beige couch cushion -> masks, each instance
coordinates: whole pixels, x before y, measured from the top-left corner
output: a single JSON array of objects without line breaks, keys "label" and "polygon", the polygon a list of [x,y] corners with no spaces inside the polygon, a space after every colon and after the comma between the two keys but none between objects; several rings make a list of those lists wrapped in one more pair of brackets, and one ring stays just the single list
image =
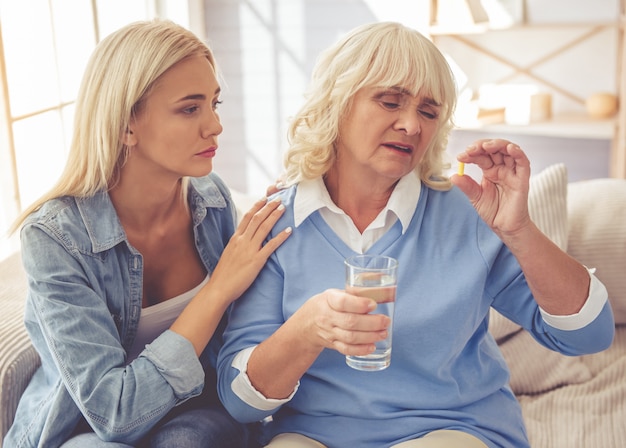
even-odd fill
[{"label": "beige couch cushion", "polygon": [[528,203],[530,217],[542,232],[563,250],[567,250],[568,240],[567,206],[568,184],[567,169],[563,163],[551,165],[530,178],[530,182]]},{"label": "beige couch cushion", "polygon": [[40,364],[39,357],[31,344],[23,322],[23,316],[27,286],[25,275],[21,262],[20,254],[16,253],[0,263],[0,341],[3,341],[0,345],[0,443],[13,421],[15,411],[19,400],[31,377]]},{"label": "beige couch cushion", "polygon": [[586,266],[597,269],[596,276],[606,285],[615,316],[616,323],[626,323],[626,179],[606,179],[580,181],[570,184],[568,194],[568,217],[569,229],[568,252]]}]

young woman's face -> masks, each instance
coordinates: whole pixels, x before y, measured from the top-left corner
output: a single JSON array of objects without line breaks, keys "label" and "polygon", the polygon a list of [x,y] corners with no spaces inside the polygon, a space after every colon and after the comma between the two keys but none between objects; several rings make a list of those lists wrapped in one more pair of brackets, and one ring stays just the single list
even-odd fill
[{"label": "young woman's face", "polygon": [[223,129],[216,109],[219,103],[220,88],[213,67],[204,56],[194,56],[177,63],[159,78],[130,127],[131,133],[126,136],[128,145],[132,146],[130,156],[134,163],[141,163],[147,174],[153,173],[159,176],[170,174],[177,178],[184,176],[200,177],[210,173],[213,167],[212,162],[218,147],[217,138]]},{"label": "young woman's face", "polygon": [[395,181],[412,171],[417,165],[423,156],[438,128],[440,108],[432,99],[420,96],[414,97],[404,89],[396,88],[365,87],[355,94],[349,114],[340,122],[337,149],[338,162],[341,166],[364,171],[369,176],[379,176]]}]

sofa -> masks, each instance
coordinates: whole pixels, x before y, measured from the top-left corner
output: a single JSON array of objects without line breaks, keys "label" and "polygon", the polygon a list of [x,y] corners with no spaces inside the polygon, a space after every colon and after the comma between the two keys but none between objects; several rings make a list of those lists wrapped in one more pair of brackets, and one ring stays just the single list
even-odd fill
[{"label": "sofa", "polygon": [[[535,342],[527,332],[493,310],[490,317],[490,330],[500,346],[511,369],[511,385],[521,404],[533,448],[626,447],[626,179],[593,179],[568,183],[566,165],[556,163],[531,177],[529,208],[533,220],[554,242],[588,267],[596,269],[596,275],[607,285],[616,320],[616,336],[611,348],[597,354],[574,357],[567,357],[546,349]],[[26,292],[26,283],[19,252],[0,262],[0,437],[4,437],[12,421],[19,397],[39,364],[39,358],[30,343],[23,325],[23,311]],[[247,210],[252,200],[247,195],[232,192],[239,210]]]}]

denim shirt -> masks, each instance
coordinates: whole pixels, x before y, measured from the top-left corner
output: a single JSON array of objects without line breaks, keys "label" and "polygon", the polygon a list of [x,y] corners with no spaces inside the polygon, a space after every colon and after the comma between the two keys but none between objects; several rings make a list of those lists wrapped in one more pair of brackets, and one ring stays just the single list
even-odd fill
[{"label": "denim shirt", "polygon": [[[214,366],[221,339],[222,322],[204,353],[198,358],[191,343],[169,329],[155,339],[135,360],[125,366],[126,353],[132,345],[137,329],[142,305],[143,265],[142,255],[130,245],[107,192],[101,192],[89,198],[63,197],[49,201],[27,219],[21,231],[22,255],[29,286],[25,312],[25,323],[33,344],[41,358],[41,367],[37,370],[20,401],[14,422],[4,440],[4,447],[57,447],[66,441],[83,416],[102,440],[135,443],[176,405],[201,393],[206,376],[214,378]],[[235,228],[236,214],[229,191],[215,173],[202,178],[190,179],[188,197],[192,217],[196,249],[208,272],[213,271]]]}]

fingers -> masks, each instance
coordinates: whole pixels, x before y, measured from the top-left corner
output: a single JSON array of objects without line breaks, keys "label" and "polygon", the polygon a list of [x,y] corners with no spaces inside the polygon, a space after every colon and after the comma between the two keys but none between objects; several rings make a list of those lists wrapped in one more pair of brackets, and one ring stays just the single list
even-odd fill
[{"label": "fingers", "polygon": [[283,185],[282,181],[278,180],[275,184],[271,185],[268,186],[266,190],[266,196],[270,196],[278,192],[282,189],[284,188],[284,183]]},{"label": "fingers", "polygon": [[265,197],[256,202],[244,216],[221,255],[218,263],[212,273],[210,283],[212,285],[219,284],[220,296],[230,301],[234,300],[240,296],[256,277],[271,254],[278,247],[291,235],[291,228],[285,229],[273,237],[267,244],[263,244],[273,227],[283,214],[285,209],[278,198],[269,201]]},{"label": "fingers", "polygon": [[266,259],[290,236],[292,232],[292,228],[288,227],[279,233],[265,244],[260,251],[262,256]]},{"label": "fingers", "polygon": [[388,330],[371,331],[347,330],[337,327],[327,336],[327,342],[325,347],[335,350],[345,355],[362,356],[372,353],[376,348],[376,342],[383,340],[388,336]]},{"label": "fingers", "polygon": [[266,194],[267,196],[271,196],[272,194],[276,193],[285,188],[286,188],[286,184],[285,180],[286,176],[286,173],[282,173],[277,179],[275,183],[273,185],[269,185],[266,190]]},{"label": "fingers", "polygon": [[480,141],[467,147],[465,151],[457,155],[457,159],[459,162],[468,163],[476,165],[483,171],[484,171],[493,167],[494,163],[491,157],[491,154],[484,150]]},{"label": "fingers", "polygon": [[269,196],[270,196],[276,193],[280,190],[277,185],[278,184],[272,184],[274,185],[269,185],[266,190],[266,195]]},{"label": "fingers", "polygon": [[376,308],[376,302],[371,298],[349,294],[344,291],[338,290],[332,290],[332,293],[329,293],[327,300],[330,308],[338,312],[345,313],[349,313],[366,314],[372,311]]},{"label": "fingers", "polygon": [[463,152],[457,156],[457,161],[465,163],[471,163],[477,165],[483,172],[487,172],[504,168],[515,173],[518,170],[529,170],[530,164],[526,155],[519,146],[507,140],[501,139],[486,139],[476,141]]},{"label": "fingers", "polygon": [[285,208],[278,197],[267,203],[264,207],[253,215],[247,228],[246,229],[246,233],[250,232],[250,238],[254,240],[259,244],[265,239],[273,227],[284,212]]},{"label": "fingers", "polygon": [[[236,232],[237,233],[245,236],[251,241],[260,246],[284,212],[284,207],[278,197],[270,201],[266,199],[262,199],[258,201],[253,206],[244,216]],[[285,236],[289,236],[289,232]]]},{"label": "fingers", "polygon": [[262,197],[256,201],[250,209],[243,216],[240,223],[239,228],[246,228],[254,215],[266,205],[268,201],[268,197]]},{"label": "fingers", "polygon": [[465,157],[463,158],[486,158],[491,161],[493,165],[497,165],[503,163],[506,158],[510,157],[516,160],[525,158],[525,155],[519,146],[507,140],[501,139],[492,139],[490,140],[479,140],[468,147],[464,153]]},{"label": "fingers", "polygon": [[479,199],[481,192],[480,187],[476,181],[469,176],[455,174],[450,177],[450,181],[456,186],[467,196],[469,200],[473,203]]},{"label": "fingers", "polygon": [[325,332],[329,347],[347,355],[364,355],[375,351],[375,342],[382,340],[387,337],[391,320],[388,316],[380,314],[368,314],[376,308],[376,302],[371,299],[348,294],[343,291],[336,290],[327,295],[327,304],[331,311],[330,317],[326,320],[327,328]]},{"label": "fingers", "polygon": [[263,200],[256,203],[245,216],[228,244],[233,247],[233,252],[237,248],[239,253],[245,258],[247,263],[251,263],[260,269],[274,251],[291,235],[292,231],[291,227],[284,229],[268,241],[265,241],[276,223],[284,213],[285,208],[281,203],[280,199],[277,198],[268,202]]}]

